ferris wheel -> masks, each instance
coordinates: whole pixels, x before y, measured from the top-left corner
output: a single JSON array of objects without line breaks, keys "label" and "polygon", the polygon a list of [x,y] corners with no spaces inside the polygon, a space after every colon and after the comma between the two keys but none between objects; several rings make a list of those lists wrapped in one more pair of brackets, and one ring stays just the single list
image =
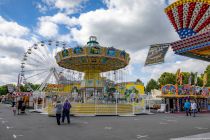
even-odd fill
[{"label": "ferris wheel", "polygon": [[[43,91],[45,87],[49,84],[68,84],[71,82],[76,81],[80,81],[82,78],[82,73],[76,71],[65,69],[59,66],[58,65],[54,57],[57,52],[69,46],[64,42],[54,41],[48,40],[50,41],[42,41],[34,44],[30,47],[28,49],[24,54],[23,58],[21,62],[21,69],[20,76],[21,74],[20,82],[20,84],[22,80],[22,83],[26,85],[30,91]],[[36,89],[32,88],[32,83],[33,85],[35,84],[39,86]]]}]

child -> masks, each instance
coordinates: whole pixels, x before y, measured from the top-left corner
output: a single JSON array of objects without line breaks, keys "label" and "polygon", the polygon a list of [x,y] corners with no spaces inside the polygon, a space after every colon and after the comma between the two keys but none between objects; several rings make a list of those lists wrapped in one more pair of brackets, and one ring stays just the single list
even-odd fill
[{"label": "child", "polygon": [[12,108],[13,110],[14,117],[16,114],[16,106],[15,106]]}]

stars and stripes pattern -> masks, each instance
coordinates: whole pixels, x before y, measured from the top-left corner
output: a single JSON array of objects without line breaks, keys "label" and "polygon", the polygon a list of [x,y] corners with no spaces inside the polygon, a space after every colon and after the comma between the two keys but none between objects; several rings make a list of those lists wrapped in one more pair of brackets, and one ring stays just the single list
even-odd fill
[{"label": "stars and stripes pattern", "polygon": [[170,5],[165,9],[165,11],[168,17],[176,31],[179,35],[181,39],[189,37],[201,32],[202,31],[203,32],[207,30],[210,24],[210,0],[179,0]]}]

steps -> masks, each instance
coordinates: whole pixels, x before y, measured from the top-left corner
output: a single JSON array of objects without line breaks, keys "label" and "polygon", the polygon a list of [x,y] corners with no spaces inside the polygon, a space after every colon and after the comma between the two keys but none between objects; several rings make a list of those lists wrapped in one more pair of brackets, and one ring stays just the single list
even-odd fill
[{"label": "steps", "polygon": [[119,104],[118,103],[117,108],[116,110],[116,105],[114,104],[95,104],[97,105],[93,104],[74,104],[73,106],[72,104],[71,114],[87,114],[104,115],[116,115],[116,111],[118,115],[119,114],[123,114],[130,113],[132,112],[132,105],[128,104]]},{"label": "steps", "polygon": [[[82,114],[87,115],[114,115],[131,114],[132,112],[132,105],[130,104],[117,104],[117,106],[116,108],[116,104],[86,104],[82,103],[84,104],[72,104],[71,113],[71,114],[76,115]],[[51,117],[52,116],[55,114],[54,109],[52,105],[48,105],[48,113]]]}]

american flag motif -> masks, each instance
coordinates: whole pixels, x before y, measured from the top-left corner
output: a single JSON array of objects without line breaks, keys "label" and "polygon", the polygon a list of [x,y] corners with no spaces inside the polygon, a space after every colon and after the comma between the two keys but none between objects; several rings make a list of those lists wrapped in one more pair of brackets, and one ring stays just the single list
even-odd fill
[{"label": "american flag motif", "polygon": [[165,11],[168,17],[176,31],[179,35],[181,39],[183,39],[194,35],[201,32],[202,31],[203,32],[209,29],[210,21],[210,1],[208,0],[179,0],[170,5],[165,9]]}]

